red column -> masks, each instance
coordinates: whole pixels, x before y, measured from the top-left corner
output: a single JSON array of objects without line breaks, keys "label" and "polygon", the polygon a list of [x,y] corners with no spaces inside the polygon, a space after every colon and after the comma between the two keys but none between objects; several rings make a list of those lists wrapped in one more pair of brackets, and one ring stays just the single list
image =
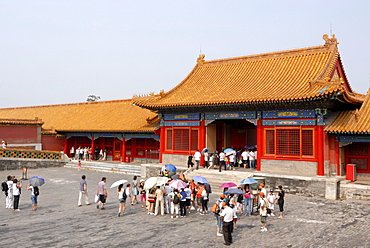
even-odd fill
[{"label": "red column", "polygon": [[165,149],[165,141],[166,143],[165,137],[166,139],[165,132],[165,127],[162,126],[160,129],[160,147],[159,162],[162,163],[162,154]]},{"label": "red column", "polygon": [[95,147],[94,140],[94,136],[92,136],[91,140],[91,144],[92,156],[92,160],[94,160],[95,156]]},{"label": "red column", "polygon": [[69,153],[68,154],[68,149],[67,142],[68,144],[67,140],[68,141],[66,137],[64,140],[64,154],[68,155]]},{"label": "red column", "polygon": [[122,162],[126,162],[126,141],[124,137],[123,140],[121,142],[121,156]]},{"label": "red column", "polygon": [[263,120],[259,119],[257,121],[257,158],[256,163],[257,167],[257,171],[261,171],[261,157],[263,154],[263,150],[264,146],[263,141],[264,143],[263,136],[263,132],[262,121]]},{"label": "red column", "polygon": [[[201,152],[204,147],[205,149],[206,139],[206,131],[205,120],[201,120],[200,125],[199,143],[199,149]],[[200,166],[204,166],[204,158],[202,157],[200,162]]]},{"label": "red column", "polygon": [[323,125],[319,125],[318,127],[317,125],[317,144],[316,148],[317,160],[317,175],[320,176],[324,176],[324,136]]}]

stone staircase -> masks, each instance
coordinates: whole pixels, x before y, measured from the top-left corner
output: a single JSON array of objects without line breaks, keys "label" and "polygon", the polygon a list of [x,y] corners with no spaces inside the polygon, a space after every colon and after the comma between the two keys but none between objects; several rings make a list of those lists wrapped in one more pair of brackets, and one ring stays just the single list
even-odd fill
[{"label": "stone staircase", "polygon": [[[126,163],[107,161],[81,161],[81,169],[100,171],[105,172],[116,173],[141,176],[141,165],[138,164]],[[77,161],[72,160],[63,167],[78,169]]]},{"label": "stone staircase", "polygon": [[228,182],[232,182],[238,185],[244,179],[248,177],[252,177],[254,173],[255,172],[251,170],[247,170],[240,168],[236,168],[236,170],[230,170],[224,171],[223,169],[220,173],[218,170],[214,169],[209,169],[211,170],[200,168],[202,169],[191,171],[193,172],[186,173],[186,178],[190,179],[195,176],[201,176],[205,177],[211,186],[212,190],[212,193],[220,194],[223,192],[223,188],[218,188],[224,183]]}]

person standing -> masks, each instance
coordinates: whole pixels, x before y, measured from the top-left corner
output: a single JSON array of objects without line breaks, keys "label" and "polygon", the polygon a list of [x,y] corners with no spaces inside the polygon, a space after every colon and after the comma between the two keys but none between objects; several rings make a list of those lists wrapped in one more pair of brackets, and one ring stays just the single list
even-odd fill
[{"label": "person standing", "polygon": [[224,241],[225,241],[224,245],[229,246],[231,245],[232,241],[232,233],[234,212],[232,208],[229,207],[229,203],[225,202],[224,201],[223,206],[224,207],[220,215],[221,219],[223,222],[222,230],[223,230]]},{"label": "person standing", "polygon": [[31,190],[31,194],[30,198],[32,203],[32,209],[30,210],[35,211],[37,210],[38,198],[39,192],[39,188],[37,187],[31,186],[33,185],[28,184],[28,186],[27,190]]},{"label": "person standing", "polygon": [[137,204],[138,202],[137,197],[139,194],[138,184],[137,179],[137,177],[136,174],[133,178],[131,192],[132,197],[131,198],[131,205]]},{"label": "person standing", "polygon": [[81,176],[82,180],[80,182],[80,186],[78,202],[78,207],[81,207],[82,205],[82,199],[84,195],[86,205],[90,205],[90,203],[88,199],[87,188],[86,176],[84,175]]},{"label": "person standing", "polygon": [[13,194],[13,177],[9,175],[7,178],[7,183],[6,181],[8,188],[6,200],[6,208],[11,208],[9,209],[13,208],[13,197],[14,199]]},{"label": "person standing", "polygon": [[252,192],[251,194],[251,190],[249,186],[250,185],[245,185],[244,188],[244,216],[251,216],[252,212],[253,196]]},{"label": "person standing", "polygon": [[71,159],[74,159],[75,155],[75,150],[73,145],[70,150]]},{"label": "person standing", "polygon": [[201,156],[201,152],[200,154],[199,149],[197,149],[193,156],[196,163],[196,170],[200,169],[199,168]]},{"label": "person standing", "polygon": [[139,186],[140,196],[140,200],[141,206],[143,209],[146,204],[146,190],[144,188],[145,181],[146,180],[142,179],[141,178]]},{"label": "person standing", "polygon": [[250,150],[248,154],[249,162],[251,170],[252,169],[256,169],[256,165],[255,161],[256,163],[255,158],[256,160],[255,152],[252,150]]},{"label": "person standing", "polygon": [[14,211],[20,211],[19,207],[20,193],[21,195],[22,182],[17,180],[18,179],[13,179],[13,194],[14,200],[13,198],[14,207],[13,205]]},{"label": "person standing", "polygon": [[231,154],[229,157],[230,166],[230,170],[235,170],[235,156],[236,158],[235,154]]},{"label": "person standing", "polygon": [[186,217],[186,213],[187,211],[186,206],[187,194],[184,188],[181,188],[180,195],[181,195],[180,206],[180,216],[182,217]]},{"label": "person standing", "polygon": [[282,185],[280,185],[278,186],[279,192],[277,199],[277,200],[279,207],[280,214],[278,218],[280,218],[280,219],[284,217],[284,201],[285,193],[283,189]]},{"label": "person standing", "polygon": [[244,150],[241,155],[242,161],[242,163],[244,167],[244,169],[246,169],[248,164],[248,154],[247,149],[244,149]]},{"label": "person standing", "polygon": [[178,218],[179,210],[179,206],[181,199],[181,195],[179,194],[177,189],[174,189],[169,195],[171,207],[171,218]]},{"label": "person standing", "polygon": [[164,194],[165,194],[164,190],[161,189],[160,186],[157,186],[157,188],[154,193],[156,198],[155,207],[155,215],[158,215],[159,209],[159,205],[161,208],[161,214],[163,217],[164,213]]},{"label": "person standing", "polygon": [[273,189],[271,189],[269,194],[268,194],[266,198],[268,202],[268,209],[272,210],[271,211],[271,213],[267,215],[270,216],[275,216],[273,212],[274,212],[275,205],[277,197],[276,196]]},{"label": "person standing", "polygon": [[185,171],[188,172],[193,171],[194,164],[193,161],[193,156],[191,155],[188,156],[187,165],[188,169]]},{"label": "person standing", "polygon": [[105,210],[103,209],[105,209],[104,204],[105,206],[106,199],[108,196],[106,186],[106,177],[103,177],[101,181],[98,184],[97,193],[99,196],[99,200],[97,204],[97,209]]},{"label": "person standing", "polygon": [[225,158],[225,154],[222,150],[219,155],[219,172],[221,172],[223,166],[225,166],[225,171],[226,169]]},{"label": "person standing", "polygon": [[267,210],[268,204],[266,198],[265,200],[265,195],[262,191],[260,194],[260,207],[259,212],[260,210],[261,223],[264,225],[261,227],[261,231],[267,231]]},{"label": "person standing", "polygon": [[203,155],[204,155],[204,160],[205,164],[204,167],[206,170],[209,166],[209,154],[206,150]]},{"label": "person standing", "polygon": [[118,191],[117,193],[119,201],[119,210],[118,217],[122,216],[120,215],[123,214],[124,214],[125,210],[127,196],[125,192],[125,190],[122,183],[118,187]]}]

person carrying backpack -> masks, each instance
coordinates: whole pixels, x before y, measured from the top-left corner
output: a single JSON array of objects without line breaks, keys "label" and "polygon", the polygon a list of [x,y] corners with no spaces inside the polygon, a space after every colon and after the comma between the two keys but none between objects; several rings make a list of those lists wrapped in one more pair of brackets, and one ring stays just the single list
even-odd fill
[{"label": "person carrying backpack", "polygon": [[29,184],[28,183],[28,187],[27,190],[31,190],[31,194],[30,198],[32,203],[32,209],[30,210],[35,211],[37,210],[38,199],[37,201],[39,194],[39,188],[35,186],[35,187]]},{"label": "person carrying backpack", "polygon": [[217,236],[223,236],[223,234],[221,232],[222,222],[220,216],[220,212],[222,205],[223,200],[219,199],[212,205],[212,212],[213,212],[216,219],[217,231]]},{"label": "person carrying backpack", "polygon": [[174,188],[173,192],[172,192],[168,195],[170,200],[171,208],[170,206],[171,212],[171,218],[178,218],[179,210],[179,205],[181,200],[181,196],[176,188],[175,190]]},{"label": "person carrying backpack", "polygon": [[123,184],[120,184],[118,187],[117,196],[118,194],[119,204],[119,210],[118,217],[122,216],[121,215],[122,213],[123,215],[125,211],[127,195],[123,186]]}]

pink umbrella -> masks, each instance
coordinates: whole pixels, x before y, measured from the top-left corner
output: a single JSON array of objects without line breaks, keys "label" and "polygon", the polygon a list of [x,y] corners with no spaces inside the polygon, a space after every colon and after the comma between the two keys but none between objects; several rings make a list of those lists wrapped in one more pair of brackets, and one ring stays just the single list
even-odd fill
[{"label": "pink umbrella", "polygon": [[224,183],[218,188],[228,188],[238,186],[234,183],[230,182],[226,183]]},{"label": "pink umbrella", "polygon": [[178,189],[184,188],[188,185],[185,182],[179,179],[177,179],[172,181],[168,184],[172,187]]}]

